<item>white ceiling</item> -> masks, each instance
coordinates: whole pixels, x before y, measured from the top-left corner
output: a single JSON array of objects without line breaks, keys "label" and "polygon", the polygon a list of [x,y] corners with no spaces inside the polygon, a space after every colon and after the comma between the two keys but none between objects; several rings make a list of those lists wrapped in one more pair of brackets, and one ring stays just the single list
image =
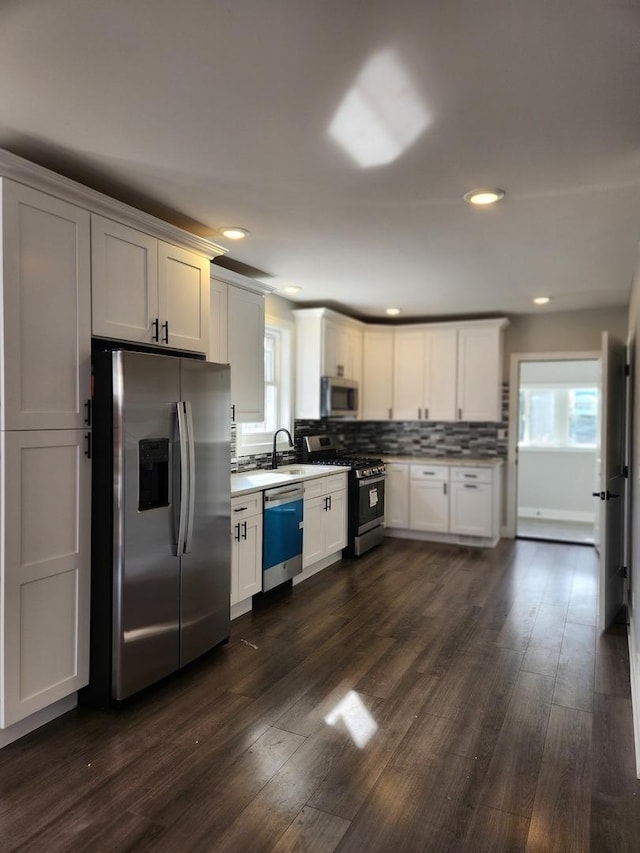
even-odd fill
[{"label": "white ceiling", "polygon": [[[532,296],[548,293],[553,300],[543,311],[623,305],[627,302],[640,234],[640,0],[252,0],[3,0],[0,4],[0,146],[203,234],[232,223],[252,231],[241,245],[213,236],[235,258],[270,273],[275,286],[300,285],[299,301],[336,303],[357,314],[377,318],[391,304],[411,317],[533,312]],[[387,163],[362,167],[328,132],[347,94],[347,119],[369,112],[382,128]],[[508,195],[495,209],[473,209],[461,200],[466,190],[483,185],[503,187]],[[346,128],[352,140],[365,134],[368,155],[382,144],[352,121]]]}]

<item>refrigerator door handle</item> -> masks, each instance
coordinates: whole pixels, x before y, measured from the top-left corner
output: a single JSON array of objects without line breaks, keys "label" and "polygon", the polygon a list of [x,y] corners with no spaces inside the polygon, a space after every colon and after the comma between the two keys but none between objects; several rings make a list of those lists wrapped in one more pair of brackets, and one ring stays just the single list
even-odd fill
[{"label": "refrigerator door handle", "polygon": [[193,420],[191,402],[184,402],[187,428],[188,466],[188,509],[184,553],[190,553],[192,546],[194,517],[195,511],[195,483],[196,479],[195,464],[195,450]]},{"label": "refrigerator door handle", "polygon": [[180,488],[179,519],[176,551],[176,555],[180,556],[185,553],[185,542],[186,536],[189,493],[188,445],[187,420],[184,402],[177,402],[178,435],[180,452]]}]

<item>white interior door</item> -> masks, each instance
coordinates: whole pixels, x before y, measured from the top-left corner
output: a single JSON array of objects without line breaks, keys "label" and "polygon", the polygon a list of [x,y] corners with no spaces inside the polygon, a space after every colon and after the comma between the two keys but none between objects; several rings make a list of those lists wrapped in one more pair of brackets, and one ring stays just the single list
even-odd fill
[{"label": "white interior door", "polygon": [[624,345],[603,331],[602,344],[601,476],[600,491],[600,556],[599,611],[599,627],[602,631],[613,622],[624,602],[623,559],[624,513],[626,480],[624,476],[625,420],[625,400],[626,380],[625,375],[626,353]]}]

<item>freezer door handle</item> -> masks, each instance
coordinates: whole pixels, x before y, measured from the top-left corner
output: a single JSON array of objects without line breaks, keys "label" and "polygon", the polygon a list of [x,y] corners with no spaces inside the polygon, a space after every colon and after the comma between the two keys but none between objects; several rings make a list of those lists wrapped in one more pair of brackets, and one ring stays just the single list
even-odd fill
[{"label": "freezer door handle", "polygon": [[184,402],[186,418],[187,430],[188,466],[188,511],[186,529],[186,535],[184,553],[190,553],[192,548],[194,518],[195,510],[195,448],[192,409],[190,402]]},{"label": "freezer door handle", "polygon": [[177,402],[178,435],[180,456],[180,472],[179,481],[180,489],[178,533],[177,538],[176,555],[180,556],[185,553],[185,544],[187,524],[189,493],[188,445],[187,422],[184,402]]}]

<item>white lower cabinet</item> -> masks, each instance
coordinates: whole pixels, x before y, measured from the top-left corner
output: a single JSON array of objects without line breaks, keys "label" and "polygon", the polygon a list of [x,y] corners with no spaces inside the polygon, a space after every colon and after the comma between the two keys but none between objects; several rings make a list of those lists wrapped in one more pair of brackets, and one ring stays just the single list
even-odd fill
[{"label": "white lower cabinet", "polygon": [[386,464],[385,499],[385,523],[387,527],[409,529],[409,464]]},{"label": "white lower cabinet", "polygon": [[345,472],[311,480],[305,483],[303,541],[303,570],[345,547],[347,543],[347,503],[346,498],[347,476]]},{"label": "white lower cabinet", "polygon": [[419,465],[399,462],[387,464],[386,502],[385,515],[388,535],[449,542],[463,542],[471,545],[494,546],[500,537],[501,485],[501,466]]},{"label": "white lower cabinet", "polygon": [[231,503],[231,534],[232,538],[231,579],[231,605],[234,605],[262,591],[263,497],[262,491],[234,498]]},{"label": "white lower cabinet", "polygon": [[449,470],[444,466],[432,466],[410,465],[410,474],[409,528],[413,530],[432,532],[449,532],[449,499],[448,492]]},{"label": "white lower cabinet", "polygon": [[2,589],[1,639],[3,676],[0,697],[0,727],[4,729],[78,690],[88,683],[89,664],[90,526],[91,487],[91,463],[87,456],[87,432],[80,430],[31,430],[0,433],[0,451],[3,492],[11,500],[3,500]]},{"label": "white lower cabinet", "polygon": [[450,497],[450,532],[470,536],[491,537],[493,529],[492,471],[484,469],[453,468],[451,472]]}]

